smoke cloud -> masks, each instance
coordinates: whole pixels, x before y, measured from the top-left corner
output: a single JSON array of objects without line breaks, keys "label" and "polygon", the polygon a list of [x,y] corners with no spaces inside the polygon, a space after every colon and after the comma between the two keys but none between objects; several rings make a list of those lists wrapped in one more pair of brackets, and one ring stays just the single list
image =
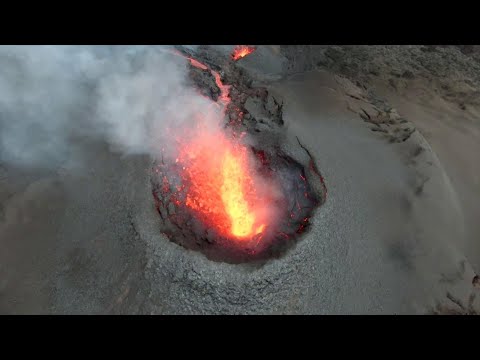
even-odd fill
[{"label": "smoke cloud", "polygon": [[161,149],[165,151],[174,146],[170,132],[179,126],[192,126],[196,114],[211,110],[211,101],[197,94],[192,87],[187,85],[187,60],[172,54],[168,47],[124,46],[0,46],[0,161],[31,167],[53,167],[75,155],[76,147],[72,145],[72,139],[80,137],[103,138],[123,154],[149,154],[155,157]]}]

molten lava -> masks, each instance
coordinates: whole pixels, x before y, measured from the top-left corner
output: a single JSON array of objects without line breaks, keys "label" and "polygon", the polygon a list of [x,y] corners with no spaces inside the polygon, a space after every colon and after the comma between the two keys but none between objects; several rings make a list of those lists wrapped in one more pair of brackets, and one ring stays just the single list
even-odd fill
[{"label": "molten lava", "polygon": [[208,68],[208,67],[196,60],[192,58],[187,58],[190,62],[192,66],[199,68],[203,70],[207,70]]},{"label": "molten lava", "polygon": [[221,131],[209,131],[205,129],[198,132],[193,140],[183,145],[178,161],[182,167],[182,177],[187,190],[186,205],[197,213],[200,218],[220,234],[229,238],[247,240],[264,231],[266,218],[261,208],[268,199],[263,198],[256,190],[254,173],[247,154],[247,148],[229,138]]},{"label": "molten lava", "polygon": [[[238,237],[244,237],[252,235],[253,227],[255,220],[255,213],[251,211],[244,190],[245,186],[244,182],[250,179],[246,174],[245,170],[242,166],[241,160],[229,152],[227,152],[224,157],[222,167],[223,183],[221,189],[222,200],[226,211],[231,221],[231,230],[232,234]],[[257,227],[257,232],[265,226],[263,224]]]},{"label": "molten lava", "polygon": [[256,48],[244,45],[239,45],[235,47],[233,52],[232,54],[232,58],[235,62],[236,61],[254,52]]}]

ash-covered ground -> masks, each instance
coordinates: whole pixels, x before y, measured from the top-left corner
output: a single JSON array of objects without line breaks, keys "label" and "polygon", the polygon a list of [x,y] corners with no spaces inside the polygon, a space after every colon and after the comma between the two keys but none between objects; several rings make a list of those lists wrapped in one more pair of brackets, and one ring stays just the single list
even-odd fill
[{"label": "ash-covered ground", "polygon": [[[74,145],[82,149],[88,168],[77,168],[67,161],[53,170],[24,169],[0,163],[0,313],[159,314],[346,314],[477,313],[479,305],[478,288],[471,283],[480,265],[478,215],[480,170],[475,160],[480,136],[476,98],[479,62],[475,48],[406,46],[259,46],[253,53],[236,62],[230,61],[231,46],[204,47],[177,48],[220,73],[223,83],[231,86],[232,107],[241,110],[228,112],[230,119],[267,146],[275,140],[283,152],[305,165],[313,159],[328,193],[311,217],[309,230],[281,255],[264,261],[236,264],[210,260],[202,253],[176,244],[160,231],[162,223],[152,195],[151,168],[156,159],[141,155],[122,156],[100,139],[80,140]],[[213,77],[192,66],[189,78],[210,99],[217,100],[220,93]]]}]

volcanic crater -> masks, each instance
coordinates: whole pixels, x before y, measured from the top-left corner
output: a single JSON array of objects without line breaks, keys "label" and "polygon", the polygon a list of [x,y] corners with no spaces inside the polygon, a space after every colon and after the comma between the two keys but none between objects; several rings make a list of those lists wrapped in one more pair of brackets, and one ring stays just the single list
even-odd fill
[{"label": "volcanic crater", "polygon": [[[248,74],[235,64],[243,58],[232,54],[229,58],[220,56],[203,58],[201,50],[193,56],[181,50],[178,55],[189,59],[189,78],[193,87],[200,93],[222,108],[223,130],[217,133],[199,131],[174,161],[160,156],[153,162],[151,174],[152,193],[157,211],[160,217],[160,230],[173,242],[185,248],[201,252],[210,260],[235,264],[249,262],[263,262],[271,258],[280,257],[308,231],[313,212],[326,201],[326,189],[323,177],[315,164],[315,160],[298,138],[294,146],[299,147],[293,153],[285,151],[281,145],[284,139],[283,102],[268,92],[266,87],[253,86]],[[292,154],[303,153],[303,158]]]}]

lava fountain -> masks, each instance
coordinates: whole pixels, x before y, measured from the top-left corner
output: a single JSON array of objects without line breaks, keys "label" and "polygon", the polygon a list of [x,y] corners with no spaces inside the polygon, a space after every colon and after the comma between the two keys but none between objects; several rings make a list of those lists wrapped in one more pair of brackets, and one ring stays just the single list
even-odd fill
[{"label": "lava fountain", "polygon": [[240,60],[242,58],[254,52],[255,50],[255,48],[250,46],[243,45],[239,45],[234,48],[234,49],[231,56],[234,61]]},{"label": "lava fountain", "polygon": [[253,159],[249,155],[247,148],[234,138],[230,138],[221,131],[209,131],[205,129],[197,131],[194,139],[183,145],[177,160],[181,167],[180,175],[185,185],[185,205],[196,212],[197,217],[210,226],[219,234],[225,237],[229,237],[237,241],[247,241],[259,234],[266,228],[268,221],[268,207],[274,207],[266,187],[255,170]]}]

